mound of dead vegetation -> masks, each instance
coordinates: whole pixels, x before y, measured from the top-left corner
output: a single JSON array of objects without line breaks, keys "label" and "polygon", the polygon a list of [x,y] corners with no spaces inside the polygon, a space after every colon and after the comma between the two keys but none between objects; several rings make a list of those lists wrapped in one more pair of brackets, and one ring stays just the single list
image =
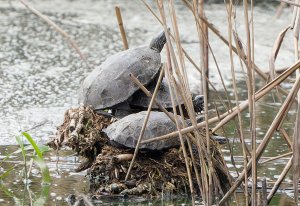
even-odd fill
[{"label": "mound of dead vegetation", "polygon": [[[90,184],[90,192],[92,196],[96,198],[120,196],[143,196],[147,198],[157,197],[161,196],[168,197],[179,195],[187,195],[190,193],[189,180],[182,148],[172,148],[161,151],[140,151],[131,170],[129,178],[125,182],[125,178],[134,153],[133,149],[117,148],[111,145],[109,141],[100,131],[116,120],[94,113],[90,107],[84,107],[82,106],[76,109],[70,109],[66,111],[63,124],[59,127],[56,137],[51,140],[48,145],[57,150],[63,146],[68,146],[86,160],[77,168],[77,172],[88,168],[88,177]],[[221,191],[226,192],[230,185],[225,167],[224,161],[219,151],[217,143],[212,142],[211,146],[213,161],[216,177],[220,181],[218,185]],[[193,146],[193,162],[190,154],[188,160],[192,178],[192,182],[195,192],[199,193],[199,180],[200,176],[195,173],[195,167],[200,175],[201,173],[200,157],[197,149]]]}]

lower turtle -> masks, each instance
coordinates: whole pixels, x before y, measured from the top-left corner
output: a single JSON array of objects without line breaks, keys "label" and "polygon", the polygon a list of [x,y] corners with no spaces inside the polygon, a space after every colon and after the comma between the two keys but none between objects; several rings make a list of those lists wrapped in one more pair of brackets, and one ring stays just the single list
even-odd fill
[{"label": "lower turtle", "polygon": [[[127,148],[135,148],[142,128],[143,122],[147,114],[146,110],[141,112],[129,115],[113,123],[106,128],[101,131],[109,138],[110,142],[113,146]],[[147,140],[152,138],[170,133],[176,131],[176,125],[165,113],[156,111],[151,111],[148,122],[144,133],[143,140]],[[140,149],[145,150],[161,150],[180,146],[179,136],[175,138],[166,139],[143,144],[140,145]],[[197,119],[198,122],[203,121],[202,116],[198,116]],[[189,119],[185,122],[190,125]],[[177,117],[181,118],[180,116]]]}]

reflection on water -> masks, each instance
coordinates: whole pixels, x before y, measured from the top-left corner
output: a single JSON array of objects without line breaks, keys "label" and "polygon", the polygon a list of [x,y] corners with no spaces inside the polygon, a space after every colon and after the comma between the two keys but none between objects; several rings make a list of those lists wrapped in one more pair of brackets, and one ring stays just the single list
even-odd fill
[{"label": "reflection on water", "polygon": [[[77,91],[82,80],[94,67],[100,64],[108,56],[123,49],[114,14],[114,6],[118,4],[122,8],[125,27],[127,32],[130,46],[137,46],[149,41],[154,33],[161,29],[152,15],[148,13],[140,1],[92,1],[71,1],[47,0],[45,1],[32,1],[32,5],[46,14],[74,38],[87,58],[90,68],[81,62],[78,56],[60,35],[39,19],[28,11],[17,1],[12,1],[13,8],[5,1],[1,1],[0,10],[0,95],[0,145],[15,144],[14,134],[21,130],[30,129],[36,125],[41,124],[37,129],[30,131],[35,140],[42,143],[55,133],[56,128],[62,120],[64,112],[68,108],[77,106]],[[284,11],[283,18],[274,20],[275,9],[271,7],[258,8],[254,9],[255,23],[255,47],[257,51],[255,59],[258,66],[264,70],[268,67],[268,59],[277,34],[289,23],[290,17],[289,9]],[[60,164],[59,175],[55,171],[55,155],[49,154],[48,158],[55,180],[50,189],[50,200],[60,204],[67,195],[73,191],[83,192],[82,182],[84,178],[81,174],[72,174],[74,158],[64,158]],[[195,25],[186,22],[193,22],[193,18],[178,0],[177,6],[178,12],[178,20],[183,46],[196,62],[198,58],[198,43]],[[258,141],[262,139],[271,122],[280,106],[279,100],[270,95],[257,102],[257,129]],[[210,39],[211,46],[216,57],[231,98],[233,98],[232,84],[229,75],[230,70],[228,52],[228,48],[221,43],[212,33]],[[220,29],[222,34],[227,36],[227,26],[226,10],[223,4],[215,5],[206,5],[206,12],[208,19]],[[6,178],[2,185],[14,191],[14,196],[19,198],[28,197],[28,191],[25,191],[22,182],[22,176],[18,173],[22,167],[18,164],[16,172],[11,174],[12,179]],[[289,149],[280,134],[275,134],[266,150],[263,156],[269,157],[286,153]],[[292,41],[284,41],[275,66],[279,68],[292,64],[293,58]],[[267,167],[260,169],[259,175],[267,177],[269,182],[274,181],[284,166],[285,161],[268,162]],[[243,71],[236,67],[240,99],[246,99],[247,90]],[[190,84],[193,91],[199,91],[199,74],[187,63]],[[216,68],[211,57],[210,68],[210,78],[214,85],[224,97],[223,90],[216,72]],[[40,197],[40,185],[38,171],[37,175],[33,177],[29,188],[35,197]],[[233,147],[236,157],[236,167],[242,170],[242,164],[240,144],[236,143]],[[288,117],[288,121],[284,123],[284,127],[291,136],[295,117],[292,110]],[[234,124],[226,126],[226,134],[233,141],[237,142]],[[289,199],[285,196],[278,195],[274,200],[274,205],[289,205]],[[2,162],[0,168],[1,173],[20,162],[14,159],[9,162]],[[242,40],[244,39],[243,18],[237,18],[236,27]],[[3,189],[0,193],[0,200],[12,205],[14,200],[5,195]],[[14,151],[15,147],[0,147],[2,157],[10,151]],[[249,125],[248,114],[243,112],[244,126],[247,130]],[[242,12],[241,6],[236,8],[237,16],[241,16]],[[186,199],[172,204],[177,205],[182,203],[187,204]],[[290,184],[291,180],[290,174],[285,181]],[[228,148],[223,147],[224,154],[228,154]],[[233,170],[232,165],[228,162],[229,167]],[[234,60],[238,66],[238,58]],[[244,134],[249,137],[249,132]],[[153,5],[153,1],[148,2]]]}]

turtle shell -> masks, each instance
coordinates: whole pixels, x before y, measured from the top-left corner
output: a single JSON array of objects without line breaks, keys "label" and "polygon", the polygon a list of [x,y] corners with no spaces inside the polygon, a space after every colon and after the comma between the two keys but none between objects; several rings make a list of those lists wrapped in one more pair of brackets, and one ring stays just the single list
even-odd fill
[{"label": "turtle shell", "polygon": [[[163,107],[167,109],[171,109],[172,107],[172,103],[170,93],[169,86],[166,79],[164,78],[161,83],[158,91],[156,97],[156,101],[160,103]],[[138,91],[134,93],[130,102],[128,103],[134,108],[148,108],[149,104],[150,104],[151,98],[146,95],[142,90],[138,90]],[[154,91],[157,83],[156,79],[149,83],[149,84],[146,88],[153,94]],[[154,103],[152,107],[154,109],[158,109],[158,106]],[[180,104],[183,104],[183,100],[179,97]]]},{"label": "turtle shell", "polygon": [[129,75],[131,73],[136,76],[143,85],[147,85],[156,76],[160,69],[161,63],[161,57],[159,52],[149,48],[149,46],[142,46],[123,51],[115,54],[105,60],[99,67],[95,69],[86,77],[81,86],[79,93],[79,102],[91,106],[95,109],[101,109],[110,108],[113,106],[126,100],[136,92],[139,88],[131,79]]},{"label": "turtle shell", "polygon": [[[141,112],[129,115],[113,123],[103,130],[112,143],[117,143],[126,147],[131,148],[135,148],[139,136],[142,128],[143,123],[147,113],[145,110]],[[167,134],[176,130],[176,125],[170,120],[166,114],[162,112],[152,111],[150,114],[148,122],[142,140],[146,140],[155,137]],[[180,145],[180,141],[178,137],[175,138],[167,139],[148,143],[140,145],[140,149],[155,150],[160,150],[168,148],[175,147]]]}]

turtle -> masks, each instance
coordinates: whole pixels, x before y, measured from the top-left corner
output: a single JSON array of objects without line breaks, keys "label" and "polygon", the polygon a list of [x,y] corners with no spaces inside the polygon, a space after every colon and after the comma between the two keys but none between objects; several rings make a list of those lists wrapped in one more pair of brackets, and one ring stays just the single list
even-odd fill
[{"label": "turtle", "polygon": [[[169,87],[166,79],[164,78],[161,83],[158,91],[156,97],[156,101],[158,102],[165,108],[169,111],[172,111],[172,104]],[[129,102],[130,107],[132,108],[144,110],[148,108],[149,105],[151,100],[142,90],[138,90],[138,91],[134,93],[130,101]],[[193,99],[193,103],[194,109],[196,113],[201,113],[202,110],[203,112],[204,96],[199,94],[198,95],[194,95]],[[146,88],[152,93],[154,92],[157,82],[156,80],[152,80]],[[154,103],[151,109],[158,110],[158,106]],[[179,101],[176,106],[178,106],[178,104],[183,104],[183,101],[180,97]]]},{"label": "turtle", "polygon": [[[101,131],[109,138],[111,144],[116,147],[135,148],[140,132],[142,128],[143,122],[147,114],[147,111],[142,111],[137,113],[131,114],[113,123],[106,128]],[[151,111],[146,128],[144,133],[143,140],[149,139],[176,131],[176,124],[163,112],[155,111]],[[144,150],[153,151],[166,149],[179,146],[181,144],[178,137],[148,143],[140,145],[140,149]],[[201,121],[204,119],[200,116],[196,121]],[[190,124],[188,120],[186,124]]]},{"label": "turtle", "polygon": [[129,75],[132,73],[144,85],[146,85],[158,76],[161,66],[161,56],[160,54],[166,42],[166,36],[163,30],[160,34],[153,38],[149,45],[144,45],[119,52],[109,57],[98,67],[91,72],[83,81],[79,93],[79,102],[87,106],[92,106],[95,111],[104,111],[109,108],[113,110],[117,109],[126,110],[131,108],[128,105],[127,101],[139,88],[131,79]]}]

